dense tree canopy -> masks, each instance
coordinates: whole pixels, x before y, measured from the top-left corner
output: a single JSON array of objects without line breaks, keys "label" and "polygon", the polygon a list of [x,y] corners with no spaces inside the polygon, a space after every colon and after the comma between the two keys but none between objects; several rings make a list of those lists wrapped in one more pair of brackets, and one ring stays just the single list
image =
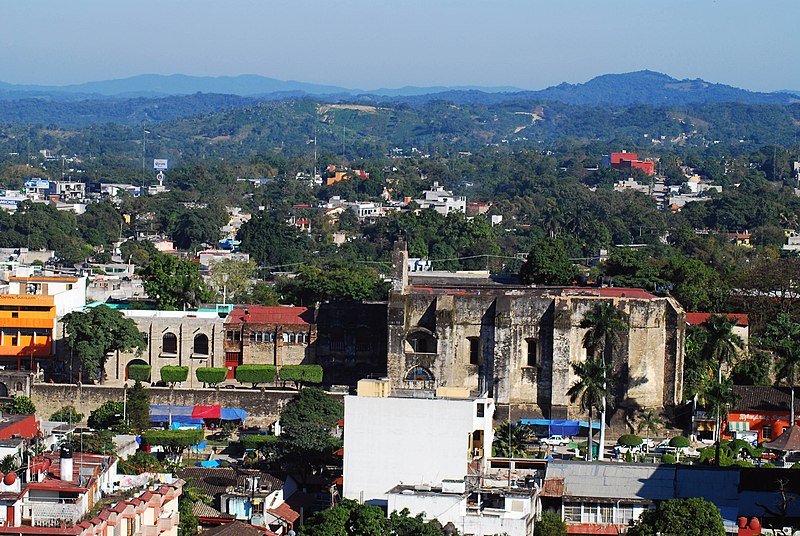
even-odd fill
[{"label": "dense tree canopy", "polygon": [[139,354],[146,346],[144,337],[137,327],[134,321],[124,316],[120,311],[112,309],[104,305],[89,308],[84,311],[74,311],[64,316],[63,320],[66,334],[65,341],[69,349],[79,358],[83,369],[90,378],[102,377],[108,353],[114,351],[128,351],[135,350]]}]

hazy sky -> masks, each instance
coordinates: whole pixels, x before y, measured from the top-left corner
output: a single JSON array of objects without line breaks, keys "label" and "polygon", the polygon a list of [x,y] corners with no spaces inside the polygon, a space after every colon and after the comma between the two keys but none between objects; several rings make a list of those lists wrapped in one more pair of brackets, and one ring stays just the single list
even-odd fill
[{"label": "hazy sky", "polygon": [[0,81],[15,83],[64,84],[124,77],[146,73],[208,75],[253,74],[364,89],[410,85],[497,85],[537,89],[562,82],[583,82],[599,74],[647,69],[663,72],[678,78],[699,78],[755,90],[800,89],[800,41],[797,27],[800,15],[799,0],[672,0],[668,1],[564,0],[134,0],[3,0],[0,4]]}]

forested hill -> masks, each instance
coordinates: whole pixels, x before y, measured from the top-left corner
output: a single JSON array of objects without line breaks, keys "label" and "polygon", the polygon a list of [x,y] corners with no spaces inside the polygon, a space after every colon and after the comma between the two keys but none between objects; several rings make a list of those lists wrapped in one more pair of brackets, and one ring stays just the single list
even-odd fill
[{"label": "forested hill", "polygon": [[[488,105],[478,104],[457,105],[446,101],[434,101],[413,106],[404,103],[364,104],[333,104],[305,99],[284,101],[260,102],[245,97],[210,95],[75,103],[0,102],[0,144],[4,151],[23,154],[30,143],[65,154],[115,154],[117,158],[140,162],[143,125],[152,132],[147,147],[176,163],[179,158],[205,157],[232,158],[278,151],[285,155],[307,155],[316,133],[319,153],[328,152],[352,159],[385,156],[398,147],[406,155],[414,148],[424,153],[446,154],[467,151],[477,152],[488,145],[545,149],[555,140],[569,139],[657,150],[726,146],[738,151],[753,151],[765,145],[794,146],[800,122],[800,104],[780,105],[728,103],[659,107],[644,105],[622,106],[591,106],[522,99]],[[38,113],[34,128],[23,118]]]}]

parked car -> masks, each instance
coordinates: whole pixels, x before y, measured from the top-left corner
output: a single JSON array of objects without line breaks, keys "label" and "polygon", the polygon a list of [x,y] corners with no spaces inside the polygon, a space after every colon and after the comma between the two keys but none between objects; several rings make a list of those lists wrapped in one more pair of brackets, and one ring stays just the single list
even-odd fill
[{"label": "parked car", "polygon": [[571,442],[571,438],[560,435],[553,435],[548,437],[541,440],[541,443],[548,446],[554,446],[567,445]]},{"label": "parked car", "polygon": [[642,445],[632,447],[623,445],[616,445],[614,448],[614,452],[619,455],[623,455],[629,452],[633,454],[638,453],[642,451]]}]

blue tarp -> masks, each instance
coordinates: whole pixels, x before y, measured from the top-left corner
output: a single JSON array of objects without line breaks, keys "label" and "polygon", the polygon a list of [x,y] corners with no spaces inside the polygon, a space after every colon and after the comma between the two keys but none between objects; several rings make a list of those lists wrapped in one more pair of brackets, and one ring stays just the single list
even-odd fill
[{"label": "blue tarp", "polygon": [[248,414],[244,409],[238,408],[226,408],[222,407],[221,410],[221,420],[240,420],[244,422]]},{"label": "blue tarp", "polygon": [[172,427],[173,430],[183,428],[187,428],[202,429],[204,423],[203,419],[190,419],[186,420],[185,418],[181,417],[179,421],[173,418]]},{"label": "blue tarp", "polygon": [[549,427],[549,434],[551,435],[574,436],[579,434],[580,429],[580,425],[579,421],[563,420],[551,420]]},{"label": "blue tarp", "polygon": [[[580,428],[588,428],[589,423],[585,421],[563,420],[535,419],[520,419],[519,424],[535,426],[547,426],[550,435],[555,435],[572,436],[579,435]],[[592,428],[596,430],[600,429],[600,422],[592,422]]]}]

